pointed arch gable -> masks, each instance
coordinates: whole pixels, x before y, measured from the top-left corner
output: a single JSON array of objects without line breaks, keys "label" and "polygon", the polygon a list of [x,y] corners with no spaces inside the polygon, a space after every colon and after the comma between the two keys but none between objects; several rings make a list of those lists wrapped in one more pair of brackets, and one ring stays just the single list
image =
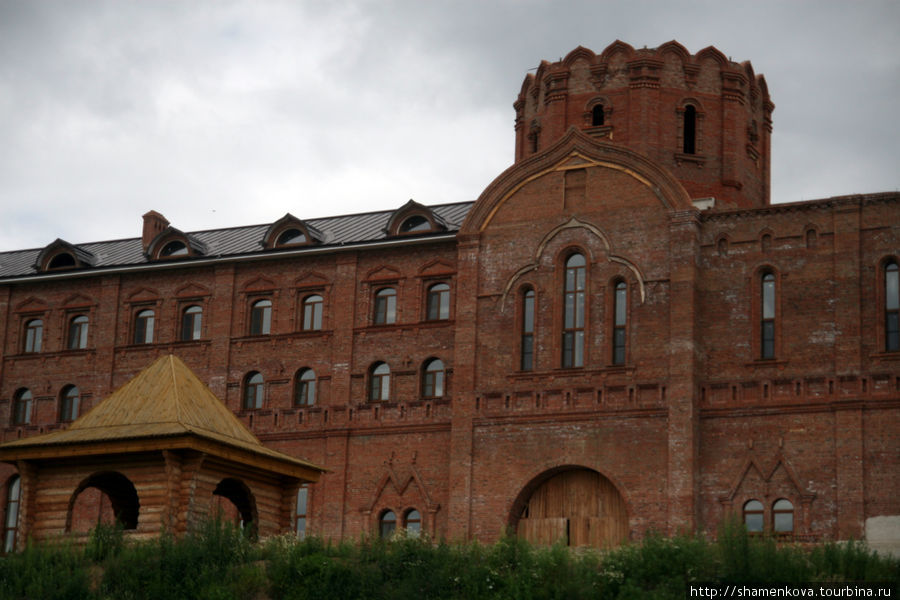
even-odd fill
[{"label": "pointed arch gable", "polygon": [[423,483],[421,476],[414,464],[409,466],[410,472],[403,477],[399,476],[390,464],[376,486],[371,500],[363,508],[363,512],[371,514],[374,510],[388,486],[391,486],[399,496],[404,496],[413,483],[421,495],[422,499],[425,503],[426,510],[433,512],[437,511],[440,505],[433,501],[426,487]]},{"label": "pointed arch gable", "polygon": [[764,484],[769,484],[780,467],[785,471],[789,480],[796,490],[798,495],[805,500],[811,500],[815,498],[815,493],[800,485],[800,481],[793,467],[781,451],[775,455],[771,468],[766,469],[755,456],[748,455],[733,480],[728,492],[720,498],[720,502],[733,502],[750,472],[755,470]]},{"label": "pointed arch gable", "polygon": [[599,62],[608,62],[615,54],[620,53],[624,54],[627,57],[634,54],[634,48],[628,44],[617,39],[603,50],[599,56]]},{"label": "pointed arch gable", "polygon": [[590,63],[594,63],[596,60],[596,56],[593,51],[583,46],[580,45],[568,53],[562,62],[567,68],[571,68],[580,58]]},{"label": "pointed arch gable", "polygon": [[692,210],[691,198],[681,184],[666,170],[647,158],[626,148],[598,140],[573,127],[551,147],[515,164],[502,173],[486,188],[468,214],[460,230],[460,235],[477,234],[483,231],[507,200],[528,183],[553,172],[590,167],[608,168],[623,173],[639,182],[655,196],[665,210]]}]

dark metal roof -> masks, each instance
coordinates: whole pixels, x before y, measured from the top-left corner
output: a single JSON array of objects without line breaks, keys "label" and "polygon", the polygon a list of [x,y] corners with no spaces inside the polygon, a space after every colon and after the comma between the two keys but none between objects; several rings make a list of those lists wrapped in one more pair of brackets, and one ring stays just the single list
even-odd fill
[{"label": "dark metal roof", "polygon": [[[395,210],[382,211],[313,219],[304,221],[324,235],[324,241],[312,247],[338,247],[351,244],[375,243],[389,239],[385,229]],[[206,249],[206,255],[198,258],[223,258],[250,255],[264,255],[272,252],[264,250],[261,244],[270,224],[257,225],[192,232],[185,232],[193,239],[203,244]],[[98,269],[142,265],[160,261],[150,261],[143,252],[142,241],[140,237],[127,239],[77,244],[73,246],[94,255],[94,267],[67,271],[54,271],[51,273],[88,272]],[[0,280],[31,276],[41,273],[35,268],[36,261],[43,248],[0,252]],[[460,202],[426,207],[448,225],[448,230],[414,237],[418,239],[444,235],[457,232],[474,202]],[[177,259],[188,263],[193,259]]]}]

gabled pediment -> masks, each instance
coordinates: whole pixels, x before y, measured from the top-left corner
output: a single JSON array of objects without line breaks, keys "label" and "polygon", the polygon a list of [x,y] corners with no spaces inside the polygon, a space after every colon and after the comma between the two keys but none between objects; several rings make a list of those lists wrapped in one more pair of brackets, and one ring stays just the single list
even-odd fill
[{"label": "gabled pediment", "polygon": [[83,294],[77,293],[68,297],[63,303],[63,308],[79,308],[91,306],[96,304],[95,300]]},{"label": "gabled pediment", "polygon": [[181,287],[176,290],[175,296],[180,298],[191,297],[206,296],[211,295],[211,291],[204,286],[192,282]]},{"label": "gabled pediment", "polygon": [[436,259],[426,264],[419,272],[420,276],[438,276],[447,275],[455,273],[455,269],[453,265],[446,261],[440,259]]},{"label": "gabled pediment", "polygon": [[141,287],[128,295],[127,300],[132,303],[155,301],[159,299],[160,295],[158,291],[147,287]]},{"label": "gabled pediment", "polygon": [[327,285],[331,282],[322,274],[317,272],[307,272],[294,280],[294,287],[318,287]]},{"label": "gabled pediment", "polygon": [[42,312],[47,310],[47,303],[43,300],[33,296],[32,296],[15,305],[15,312]]},{"label": "gabled pediment", "polygon": [[381,266],[369,272],[366,278],[366,281],[377,281],[396,280],[402,277],[400,271],[390,266]]},{"label": "gabled pediment", "polygon": [[259,276],[250,280],[243,285],[241,289],[245,292],[253,292],[270,291],[276,288],[275,282],[270,279],[260,276]]}]

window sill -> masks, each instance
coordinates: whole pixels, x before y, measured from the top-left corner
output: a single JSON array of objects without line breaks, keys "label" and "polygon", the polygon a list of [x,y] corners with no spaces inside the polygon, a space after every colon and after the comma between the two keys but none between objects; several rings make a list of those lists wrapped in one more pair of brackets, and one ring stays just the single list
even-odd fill
[{"label": "window sill", "polygon": [[675,153],[674,158],[678,166],[680,166],[684,163],[694,164],[698,167],[702,167],[707,160],[705,156],[698,154]]},{"label": "window sill", "polygon": [[789,364],[789,360],[779,359],[757,359],[755,360],[744,364],[745,367],[775,367],[782,368],[788,364]]},{"label": "window sill", "polygon": [[33,359],[39,359],[56,358],[70,356],[82,356],[95,354],[96,350],[95,348],[88,348],[84,349],[71,349],[49,352],[32,352],[15,354],[4,357],[7,359],[24,360]]},{"label": "window sill", "polygon": [[508,375],[508,379],[520,379],[556,377],[582,376],[596,374],[632,374],[636,368],[632,365],[610,365],[601,367],[590,367],[560,368],[548,370],[517,371]]},{"label": "window sill", "polygon": [[900,351],[891,351],[889,352],[886,351],[882,352],[871,353],[869,356],[874,359],[892,361],[900,361]]}]

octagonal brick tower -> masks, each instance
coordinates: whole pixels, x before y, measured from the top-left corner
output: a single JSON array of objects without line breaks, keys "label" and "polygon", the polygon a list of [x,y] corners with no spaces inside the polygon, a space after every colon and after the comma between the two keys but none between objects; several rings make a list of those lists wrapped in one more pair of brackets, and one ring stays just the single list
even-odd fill
[{"label": "octagonal brick tower", "polygon": [[641,153],[668,169],[684,186],[693,199],[714,198],[716,208],[758,207],[770,204],[770,145],[773,107],[763,75],[755,75],[750,62],[736,63],[711,46],[693,55],[674,40],[653,49],[636,49],[618,40],[598,55],[580,46],[556,63],[542,62],[534,74],[528,73],[514,107],[516,111],[516,162],[522,161],[556,143],[571,126]]}]

